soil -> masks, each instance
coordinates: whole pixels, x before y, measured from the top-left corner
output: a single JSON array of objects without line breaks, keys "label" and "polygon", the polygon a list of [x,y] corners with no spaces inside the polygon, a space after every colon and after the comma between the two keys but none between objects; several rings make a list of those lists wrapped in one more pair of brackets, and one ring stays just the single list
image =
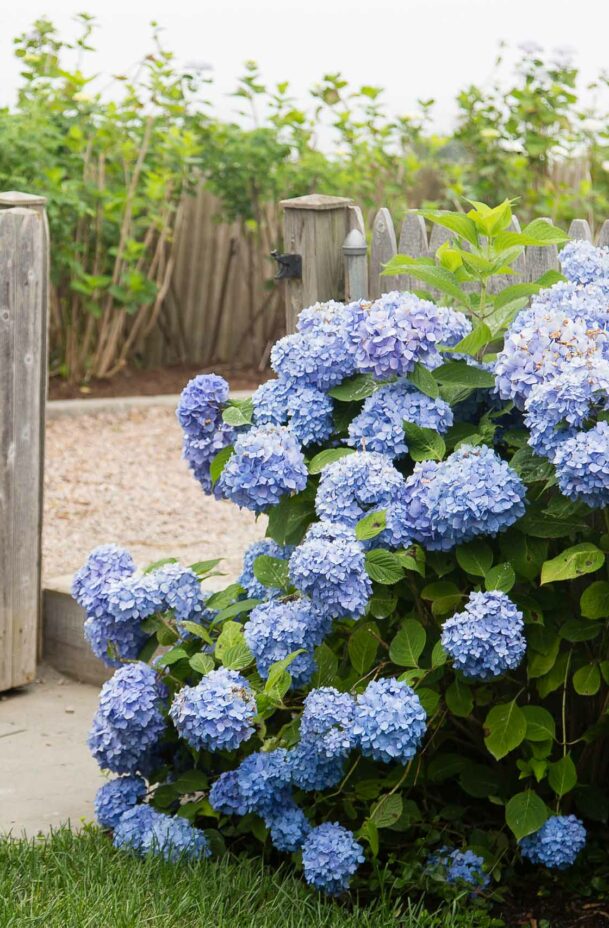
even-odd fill
[{"label": "soil", "polygon": [[141,369],[127,368],[110,379],[92,380],[84,384],[71,384],[58,377],[51,378],[49,386],[49,396],[50,400],[122,397],[127,396],[145,396],[180,393],[187,381],[198,374],[212,372],[225,376],[233,390],[253,390],[270,376],[270,370],[260,371],[256,368],[241,368],[220,364],[207,367],[193,365],[177,365],[153,369]]},{"label": "soil", "polygon": [[558,890],[549,896],[541,898],[535,895],[533,888],[524,884],[517,900],[508,898],[494,913],[504,921],[507,928],[609,928],[609,900],[602,901],[562,895]]}]

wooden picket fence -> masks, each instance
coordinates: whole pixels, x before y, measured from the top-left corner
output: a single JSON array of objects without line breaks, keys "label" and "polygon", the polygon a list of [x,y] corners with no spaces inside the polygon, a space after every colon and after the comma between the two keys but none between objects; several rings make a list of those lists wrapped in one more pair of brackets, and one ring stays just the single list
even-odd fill
[{"label": "wooden picket fence", "polygon": [[[377,212],[368,237],[361,209],[345,198],[313,195],[284,201],[284,239],[287,250],[300,254],[302,259],[302,279],[287,281],[286,330],[293,332],[296,318],[301,309],[318,301],[333,299],[343,300],[374,299],[393,290],[421,289],[421,284],[408,276],[386,276],[382,274],[383,266],[398,253],[415,257],[430,257],[453,235],[448,229],[434,224],[429,229],[423,217],[410,210],[400,224],[398,236],[390,211],[384,207]],[[496,292],[506,286],[535,280],[547,271],[560,269],[559,254],[556,246],[528,246],[515,264],[513,276],[499,275],[491,279],[491,289]],[[601,245],[609,245],[609,220],[605,220],[595,237],[587,219],[574,219],[567,232],[571,239],[589,241]],[[520,230],[519,221],[514,217],[512,229]]]}]

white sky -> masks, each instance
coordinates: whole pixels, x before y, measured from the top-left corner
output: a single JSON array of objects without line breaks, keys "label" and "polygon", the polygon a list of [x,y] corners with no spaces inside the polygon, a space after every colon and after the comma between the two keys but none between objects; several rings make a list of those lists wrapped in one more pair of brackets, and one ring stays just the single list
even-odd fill
[{"label": "white sky", "polygon": [[289,79],[294,96],[301,97],[305,89],[328,71],[341,71],[350,81],[385,86],[389,109],[395,113],[414,111],[417,97],[436,97],[437,126],[444,129],[450,125],[456,91],[471,82],[484,83],[490,75],[500,39],[513,45],[532,39],[547,47],[572,46],[586,81],[609,66],[609,0],[383,0],[198,0],[0,0],[0,106],[12,102],[18,78],[18,65],[12,54],[12,38],[39,16],[48,15],[67,34],[73,14],[82,9],[96,16],[100,24],[94,68],[107,73],[123,71],[150,49],[148,23],[155,18],[165,27],[165,44],[176,52],[178,63],[201,59],[212,64],[220,110],[224,116],[232,112],[236,103],[227,98],[246,58],[257,60],[268,83]]}]

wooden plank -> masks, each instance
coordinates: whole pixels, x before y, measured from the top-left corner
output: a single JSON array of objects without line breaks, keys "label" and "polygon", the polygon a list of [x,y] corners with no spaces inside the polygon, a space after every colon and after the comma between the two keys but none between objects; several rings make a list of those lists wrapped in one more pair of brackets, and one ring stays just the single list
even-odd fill
[{"label": "wooden plank", "polygon": [[591,243],[593,240],[592,232],[588,221],[584,219],[574,219],[569,226],[568,235],[571,240],[583,240]]},{"label": "wooden plank", "polygon": [[606,219],[603,223],[599,232],[597,241],[597,245],[601,247],[609,246],[609,219]]},{"label": "wooden plank", "polygon": [[[409,211],[402,224],[397,253],[416,258],[421,257],[428,257],[429,249],[426,226],[424,218],[413,211]],[[398,279],[398,289],[411,291],[421,287],[420,283],[408,275],[401,275]]]},{"label": "wooden plank", "polygon": [[[21,685],[34,680],[39,630],[44,410],[46,391],[46,341],[48,286],[48,245],[46,221],[39,197],[33,197],[33,209],[18,206],[0,211],[0,690]],[[0,198],[6,207],[12,202],[27,203],[27,196],[22,194],[13,200],[5,193]]]},{"label": "wooden plank", "polygon": [[286,333],[294,332],[299,311],[319,301],[344,298],[344,272],[342,247],[348,230],[350,199],[339,197],[328,197],[313,195],[281,201],[284,212],[284,249],[286,253],[300,254],[302,259],[302,279],[292,278],[286,280]]},{"label": "wooden plank", "polygon": [[392,276],[380,276],[384,265],[397,254],[397,244],[393,221],[388,208],[382,207],[377,213],[373,223],[370,260],[369,281],[369,295],[371,299],[377,299],[381,294],[389,292],[398,288],[398,277]]},{"label": "wooden plank", "polygon": [[[526,250],[527,278],[528,282],[533,282],[549,270],[560,270],[560,265],[558,255],[558,248],[554,245],[548,246],[527,246]],[[542,217],[547,222],[551,221],[546,217]]]}]

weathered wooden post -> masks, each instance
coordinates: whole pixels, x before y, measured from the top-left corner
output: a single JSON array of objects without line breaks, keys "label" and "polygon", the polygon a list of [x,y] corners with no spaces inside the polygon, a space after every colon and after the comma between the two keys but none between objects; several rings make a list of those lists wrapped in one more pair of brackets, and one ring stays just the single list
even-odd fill
[{"label": "weathered wooden post", "polygon": [[[343,244],[349,228],[349,208],[353,201],[348,198],[314,194],[281,201],[280,205],[284,210],[284,246],[286,254],[277,257],[285,271],[278,276],[285,278],[287,285],[286,308],[286,332],[294,332],[297,316],[302,309],[319,301],[334,299],[341,300],[344,296]],[[294,255],[296,260],[288,261]]]},{"label": "weathered wooden post", "polygon": [[34,680],[40,622],[42,498],[43,477],[44,422],[47,378],[48,238],[44,198],[16,192],[0,193],[0,691]]}]

